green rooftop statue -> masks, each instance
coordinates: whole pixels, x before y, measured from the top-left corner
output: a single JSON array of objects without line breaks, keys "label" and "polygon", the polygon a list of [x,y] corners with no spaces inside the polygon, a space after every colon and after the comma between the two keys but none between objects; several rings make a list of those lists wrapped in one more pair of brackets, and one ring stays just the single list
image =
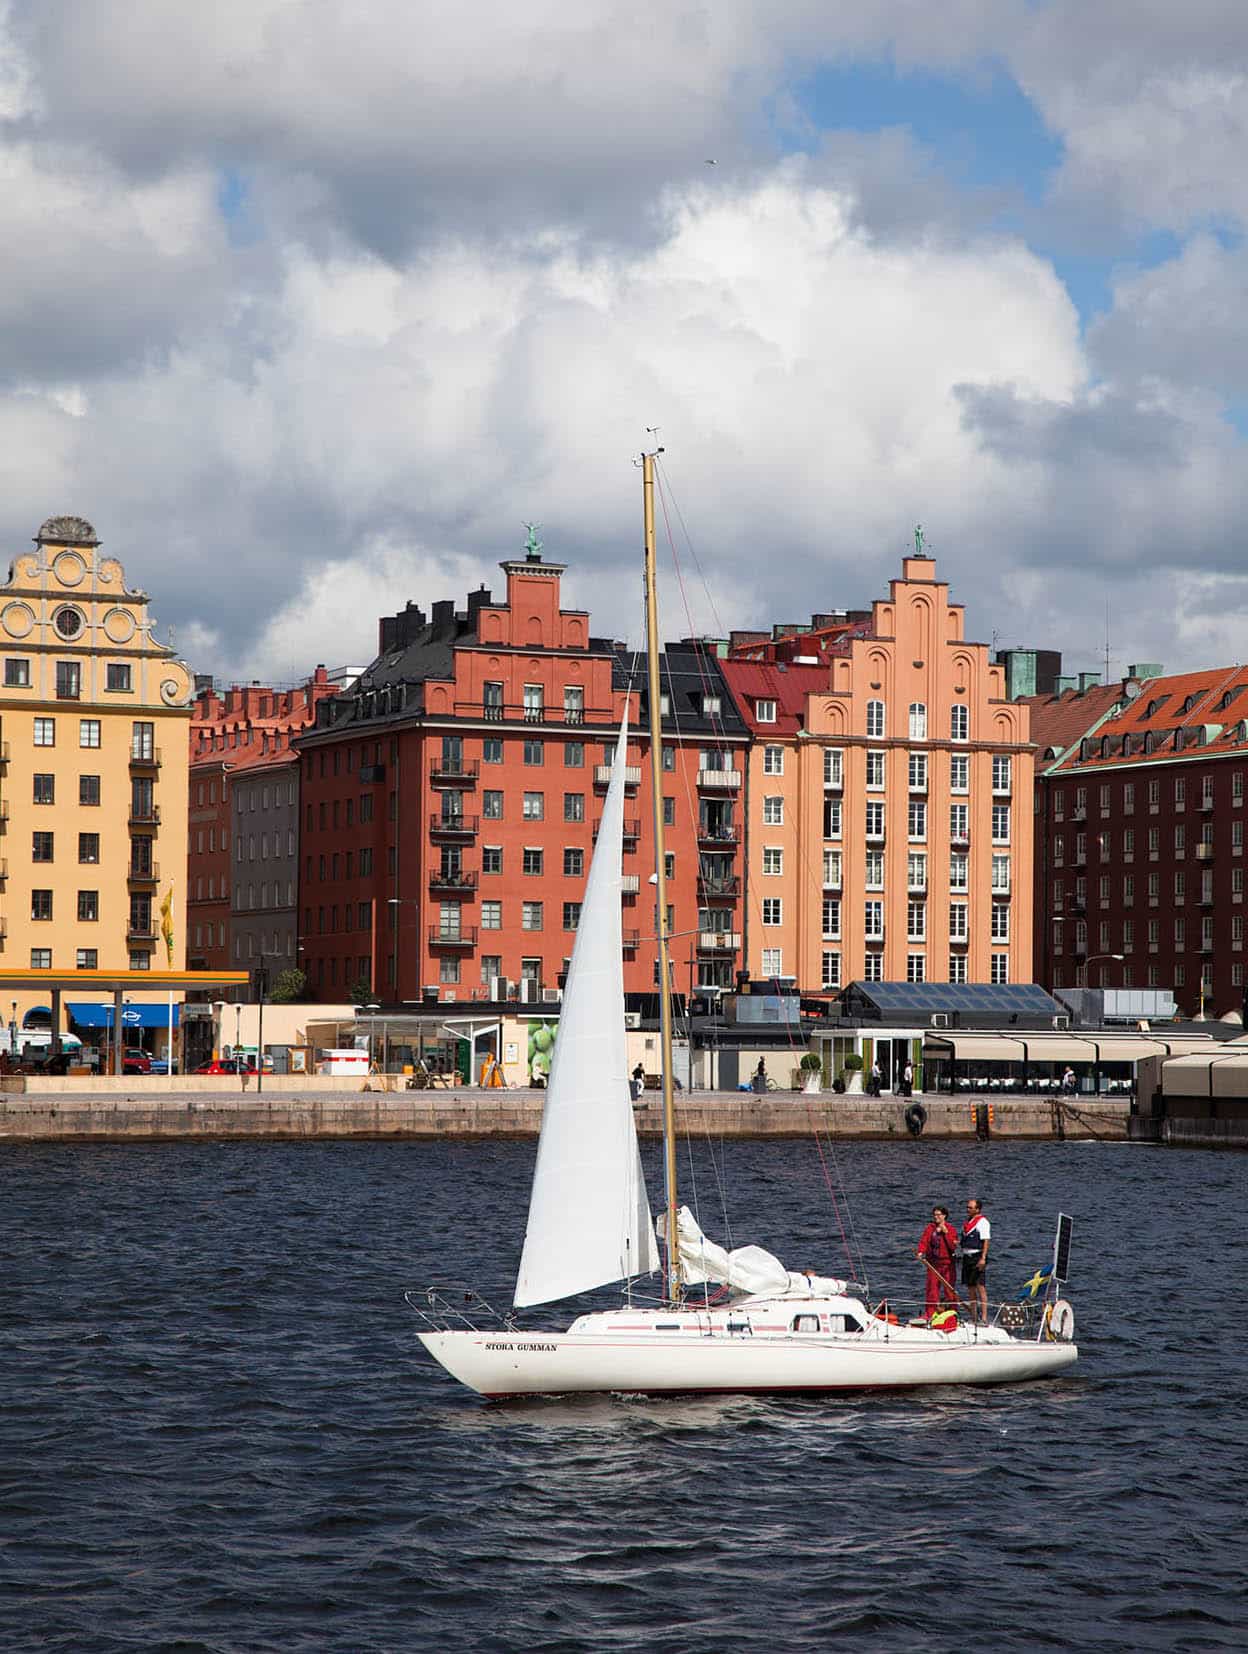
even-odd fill
[{"label": "green rooftop statue", "polygon": [[916,525],[914,532],[915,548],[915,555],[921,557],[925,555],[924,538],[923,530],[921,525]]},{"label": "green rooftop statue", "polygon": [[539,524],[526,522],[524,525],[528,531],[525,549],[528,560],[540,561],[543,549],[542,543],[537,536],[537,529]]}]

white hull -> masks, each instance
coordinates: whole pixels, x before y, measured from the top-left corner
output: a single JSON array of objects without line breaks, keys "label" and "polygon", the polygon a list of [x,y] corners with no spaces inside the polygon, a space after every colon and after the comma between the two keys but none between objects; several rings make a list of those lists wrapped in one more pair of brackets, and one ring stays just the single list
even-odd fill
[{"label": "white hull", "polygon": [[[438,1331],[419,1334],[425,1347],[455,1379],[491,1400],[524,1395],[608,1392],[673,1393],[758,1393],[858,1391],[940,1385],[1002,1384],[1052,1376],[1078,1359],[1074,1343],[1015,1339],[998,1329],[961,1327],[952,1335],[891,1325],[869,1318],[862,1332],[792,1332],[793,1311],[818,1311],[824,1304],[789,1304],[751,1309],[750,1320],[773,1320],[773,1329],[727,1330],[725,1313],[642,1314],[626,1311],[581,1317],[567,1332]],[[739,1310],[732,1315],[738,1329],[749,1324]]]}]

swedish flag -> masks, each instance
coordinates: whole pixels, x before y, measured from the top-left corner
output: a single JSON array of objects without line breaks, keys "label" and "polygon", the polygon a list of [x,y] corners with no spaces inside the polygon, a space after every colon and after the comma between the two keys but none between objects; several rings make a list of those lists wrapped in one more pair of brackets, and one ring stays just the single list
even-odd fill
[{"label": "swedish flag", "polygon": [[1051,1270],[1038,1269],[1025,1284],[1017,1295],[1017,1302],[1036,1298],[1047,1285],[1051,1277]]}]

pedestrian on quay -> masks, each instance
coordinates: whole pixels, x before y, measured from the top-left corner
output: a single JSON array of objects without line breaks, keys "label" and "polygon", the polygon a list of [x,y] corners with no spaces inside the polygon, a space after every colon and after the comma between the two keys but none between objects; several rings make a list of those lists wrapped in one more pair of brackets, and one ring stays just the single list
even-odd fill
[{"label": "pedestrian on quay", "polygon": [[753,1091],[757,1094],[765,1093],[767,1089],[767,1076],[764,1057],[760,1055],[757,1066],[753,1075],[752,1085]]},{"label": "pedestrian on quay", "polygon": [[643,1064],[639,1061],[632,1072],[630,1088],[632,1100],[637,1101],[643,1094],[645,1082],[645,1073]]},{"label": "pedestrian on quay", "polygon": [[958,1235],[950,1223],[948,1207],[936,1206],[918,1244],[916,1256],[925,1265],[925,1314],[929,1319],[941,1306],[956,1306],[958,1302],[956,1287],[956,1263]]},{"label": "pedestrian on quay", "polygon": [[963,1263],[963,1285],[967,1286],[975,1321],[988,1322],[988,1310],[986,1280],[991,1229],[989,1221],[983,1212],[982,1203],[975,1197],[967,1200],[967,1219],[961,1231],[961,1247]]},{"label": "pedestrian on quay", "polygon": [[1061,1080],[1061,1088],[1067,1095],[1075,1092],[1077,1083],[1074,1071],[1068,1064],[1065,1068]]},{"label": "pedestrian on quay", "polygon": [[908,1058],[904,1065],[902,1072],[900,1091],[903,1097],[909,1098],[913,1092],[913,1076],[914,1072],[912,1063]]},{"label": "pedestrian on quay", "polygon": [[882,1071],[877,1059],[873,1059],[867,1086],[867,1095],[878,1098],[881,1094],[882,1082]]}]

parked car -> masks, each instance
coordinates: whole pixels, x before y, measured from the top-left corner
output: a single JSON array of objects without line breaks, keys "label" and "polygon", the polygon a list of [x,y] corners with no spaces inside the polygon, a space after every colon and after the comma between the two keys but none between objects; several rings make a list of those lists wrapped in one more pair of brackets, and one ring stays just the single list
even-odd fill
[{"label": "parked car", "polygon": [[[163,1057],[152,1057],[150,1061],[150,1073],[157,1075],[167,1075],[171,1072],[169,1060]],[[172,1072],[179,1073],[179,1067],[176,1057],[173,1062]]]},{"label": "parked car", "polygon": [[152,1063],[149,1054],[140,1048],[123,1048],[122,1074],[150,1074],[152,1070]]},{"label": "parked car", "polygon": [[239,1072],[240,1068],[247,1070],[251,1067],[244,1059],[230,1058],[215,1058],[195,1068],[193,1072],[199,1075],[212,1075],[235,1074]]}]

